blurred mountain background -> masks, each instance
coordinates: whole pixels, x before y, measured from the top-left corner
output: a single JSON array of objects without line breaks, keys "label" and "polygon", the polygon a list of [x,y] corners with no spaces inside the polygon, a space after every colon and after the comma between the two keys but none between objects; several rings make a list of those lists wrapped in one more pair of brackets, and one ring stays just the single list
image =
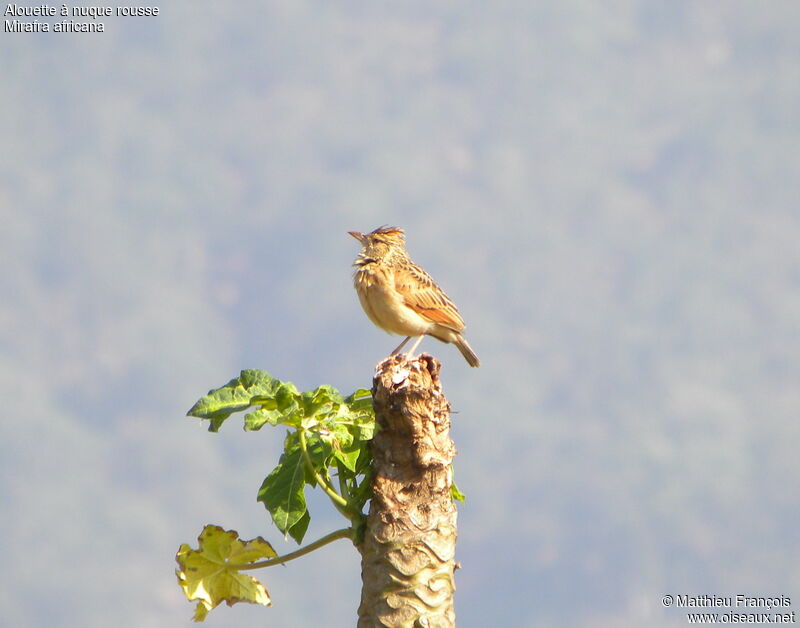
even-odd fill
[{"label": "blurred mountain background", "polygon": [[[680,626],[685,613],[660,606],[663,594],[786,595],[800,601],[800,69],[800,4],[794,1],[430,2],[163,2],[157,18],[104,18],[104,34],[0,33],[0,388],[3,404],[0,450],[0,625],[81,628],[189,626],[193,607],[183,599],[173,574],[175,550],[212,522],[289,550],[255,496],[281,449],[282,431],[243,432],[234,418],[217,435],[184,414],[199,396],[248,368],[261,368],[306,390],[327,382],[346,393],[370,384],[374,364],[399,342],[372,327],[357,304],[349,268],[358,246],[345,232],[396,223],[406,229],[409,250],[459,305],[483,367],[470,370],[455,349],[426,338],[420,347],[442,359],[444,388],[453,406],[457,480],[469,500],[459,507],[458,626]],[[359,557],[342,542],[287,566],[258,573],[273,596],[274,608],[222,607],[210,615],[207,626],[353,626],[360,593]],[[313,500],[310,540],[340,524],[324,498]]]}]

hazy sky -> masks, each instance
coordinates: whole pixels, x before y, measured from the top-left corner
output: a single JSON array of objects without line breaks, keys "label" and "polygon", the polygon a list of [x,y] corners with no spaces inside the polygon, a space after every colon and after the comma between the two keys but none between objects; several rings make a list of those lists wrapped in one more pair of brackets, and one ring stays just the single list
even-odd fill
[{"label": "hazy sky", "polygon": [[[460,507],[456,606],[459,626],[682,626],[686,610],[662,607],[663,595],[785,595],[800,604],[800,458],[800,209],[800,4],[792,2],[626,2],[387,3],[321,2],[163,2],[158,17],[103,18],[104,33],[0,33],[0,386],[5,404],[0,455],[1,542],[0,624],[17,627],[189,626],[192,609],[174,580],[174,553],[210,522],[266,539],[290,552],[255,495],[281,449],[281,430],[244,433],[234,418],[217,435],[184,414],[198,397],[248,368],[261,368],[306,390],[327,382],[347,393],[370,384],[374,365],[400,341],[373,328],[358,305],[350,280],[357,244],[345,233],[391,223],[405,227],[409,250],[458,304],[482,368],[470,369],[455,349],[427,338],[420,347],[442,359],[444,387],[453,409],[457,483],[469,498]],[[224,607],[211,612],[207,625],[353,626],[360,593],[359,556],[342,541],[300,561],[258,574],[272,594],[274,608]],[[309,541],[341,525],[323,497],[314,496]]]}]

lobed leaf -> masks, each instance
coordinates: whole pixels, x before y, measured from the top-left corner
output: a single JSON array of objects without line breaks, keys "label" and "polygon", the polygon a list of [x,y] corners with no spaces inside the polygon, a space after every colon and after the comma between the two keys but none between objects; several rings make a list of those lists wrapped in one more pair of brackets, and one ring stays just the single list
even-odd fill
[{"label": "lobed leaf", "polygon": [[203,621],[207,613],[222,602],[226,602],[229,606],[239,602],[255,603],[270,606],[271,602],[268,592],[259,581],[252,577],[239,572],[239,568],[264,559],[275,558],[277,554],[269,543],[260,537],[247,541],[240,540],[237,532],[212,525],[206,525],[198,538],[199,548],[195,550],[185,543],[180,546],[176,559],[179,567],[176,571],[179,583],[189,601],[198,601],[194,616],[194,621]]},{"label": "lobed leaf", "polygon": [[242,370],[240,376],[230,381],[222,387],[212,390],[198,400],[187,413],[187,415],[211,420],[209,431],[217,431],[222,422],[235,412],[244,410],[253,405],[273,402],[276,394],[284,384],[267,373],[256,369]]},{"label": "lobed leaf", "polygon": [[258,369],[242,370],[239,376],[221,387],[210,391],[196,402],[189,411],[188,415],[209,420],[209,430],[215,433],[231,414],[256,406],[260,407],[245,415],[244,428],[254,432],[266,424],[275,425],[282,424],[298,427],[306,420],[308,428],[314,424],[307,421],[312,418],[318,422],[331,418],[358,424],[360,429],[353,436],[363,441],[371,438],[374,430],[374,418],[370,390],[359,389],[346,398],[331,386],[323,385],[312,391],[302,393],[290,382],[283,382]]}]

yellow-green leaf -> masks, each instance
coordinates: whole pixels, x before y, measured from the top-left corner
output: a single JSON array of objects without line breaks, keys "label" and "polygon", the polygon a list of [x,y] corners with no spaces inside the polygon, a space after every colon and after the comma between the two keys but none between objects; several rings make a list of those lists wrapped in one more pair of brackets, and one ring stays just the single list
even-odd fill
[{"label": "yellow-green leaf", "polygon": [[179,583],[189,601],[198,601],[194,617],[194,621],[203,621],[208,612],[224,601],[230,606],[238,602],[254,603],[269,606],[271,602],[267,590],[253,577],[240,572],[240,568],[264,559],[275,558],[277,554],[269,543],[260,537],[247,541],[239,540],[238,532],[207,524],[198,538],[199,546],[196,550],[183,543],[175,557],[179,567],[176,571]]},{"label": "yellow-green leaf", "polygon": [[202,622],[207,617],[208,611],[203,601],[199,601],[196,606],[194,615],[193,616],[193,621],[198,622]]}]

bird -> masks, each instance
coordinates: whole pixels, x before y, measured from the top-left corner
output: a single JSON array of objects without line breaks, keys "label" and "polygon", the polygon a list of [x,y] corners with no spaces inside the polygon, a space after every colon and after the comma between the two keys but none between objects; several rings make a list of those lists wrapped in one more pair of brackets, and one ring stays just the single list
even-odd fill
[{"label": "bird", "polygon": [[465,324],[456,306],[423,268],[411,261],[405,246],[405,235],[402,228],[384,226],[367,233],[352,231],[347,232],[361,244],[361,250],[354,262],[354,286],[363,309],[370,320],[378,327],[388,332],[407,336],[391,354],[396,356],[412,337],[418,338],[408,355],[412,356],[424,336],[429,335],[445,343],[453,343],[471,367],[480,366],[479,359],[462,334]]}]

